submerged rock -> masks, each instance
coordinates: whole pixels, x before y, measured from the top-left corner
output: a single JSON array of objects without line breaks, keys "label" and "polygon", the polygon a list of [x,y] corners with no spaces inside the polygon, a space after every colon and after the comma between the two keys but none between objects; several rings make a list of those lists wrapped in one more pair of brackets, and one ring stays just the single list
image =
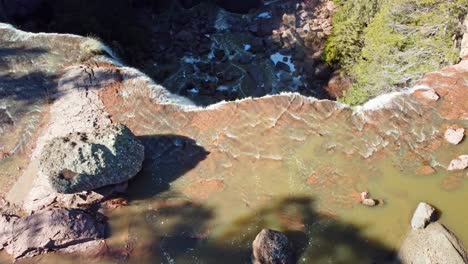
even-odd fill
[{"label": "submerged rock", "polygon": [[368,207],[373,207],[377,205],[379,205],[380,202],[377,200],[371,198],[369,192],[365,191],[360,193],[361,204]]},{"label": "submerged rock", "polygon": [[455,159],[451,161],[448,167],[449,172],[450,171],[454,171],[463,170],[467,168],[468,166],[468,155],[460,155]]},{"label": "submerged rock", "polygon": [[122,125],[116,125],[91,133],[72,133],[65,137],[52,139],[45,147],[41,155],[40,165],[41,171],[48,179],[52,186],[57,192],[64,193],[73,193],[91,190],[110,185],[125,182],[137,174],[141,168],[144,156],[144,148],[129,129]]},{"label": "submerged rock", "polygon": [[362,204],[369,207],[372,207],[377,205],[377,201],[376,200],[367,198],[367,199],[362,200]]},{"label": "submerged rock", "polygon": [[100,239],[104,238],[105,226],[93,216],[85,211],[53,208],[38,212],[29,216],[20,218],[16,216],[8,216],[4,215],[0,216],[0,250],[2,247],[11,255],[16,259],[26,257],[31,257],[46,252],[63,250],[69,252],[82,251],[94,248],[99,245]]},{"label": "submerged rock", "polygon": [[399,261],[403,264],[433,264],[440,263],[463,264],[468,263],[468,255],[462,244],[455,235],[442,225],[439,223],[430,223],[425,229],[417,230],[412,230],[404,241],[398,254]]},{"label": "submerged rock", "polygon": [[254,264],[290,264],[295,263],[294,261],[293,254],[288,238],[281,232],[269,229],[263,229],[256,237],[253,243],[253,248]]},{"label": "submerged rock", "polygon": [[458,144],[463,140],[464,136],[464,132],[465,132],[464,128],[453,128],[451,127],[447,129],[444,135],[446,141],[452,144],[456,145]]},{"label": "submerged rock", "polygon": [[423,202],[420,202],[414,213],[411,221],[411,225],[413,229],[424,229],[429,222],[430,224],[431,220],[433,220],[435,213],[435,208],[428,204]]}]

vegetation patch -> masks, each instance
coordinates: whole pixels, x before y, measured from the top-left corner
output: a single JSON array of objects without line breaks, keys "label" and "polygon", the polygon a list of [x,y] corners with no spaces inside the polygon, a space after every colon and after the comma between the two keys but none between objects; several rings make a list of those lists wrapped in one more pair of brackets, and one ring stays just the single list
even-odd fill
[{"label": "vegetation patch", "polygon": [[339,8],[334,18],[334,27],[331,37],[327,40],[324,57],[327,62],[343,68],[347,74],[353,79],[353,85],[339,100],[345,103],[353,105],[360,104],[379,94],[411,85],[425,73],[456,63],[459,59],[459,49],[456,44],[455,40],[460,37],[461,21],[467,12],[468,0],[335,0]]}]

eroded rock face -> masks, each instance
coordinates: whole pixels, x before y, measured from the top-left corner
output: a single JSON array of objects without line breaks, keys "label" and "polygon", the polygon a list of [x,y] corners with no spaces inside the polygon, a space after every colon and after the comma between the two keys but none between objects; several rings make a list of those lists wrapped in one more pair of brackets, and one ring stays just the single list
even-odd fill
[{"label": "eroded rock face", "polygon": [[118,184],[126,181],[136,175],[141,168],[144,156],[144,148],[135,137],[129,129],[122,125],[116,125],[91,133],[72,133],[65,137],[53,139],[45,146],[41,156],[40,167],[43,174],[47,176],[51,184],[56,191],[62,193],[73,193],[91,190],[109,185]]},{"label": "eroded rock face", "polygon": [[293,264],[294,262],[293,252],[292,252],[288,238],[281,232],[269,229],[263,229],[256,237],[253,243],[253,254],[254,258],[253,263],[256,264]]},{"label": "eroded rock face", "polygon": [[428,204],[423,202],[420,202],[418,206],[414,213],[411,221],[411,225],[413,229],[424,229],[429,222],[430,224],[431,220],[433,220],[435,213],[435,208]]},{"label": "eroded rock face", "polygon": [[463,264],[468,263],[468,256],[466,251],[462,244],[455,235],[442,225],[438,223],[432,223],[424,229],[418,230],[412,230],[403,243],[398,255],[400,261],[404,264],[433,264],[440,263]]},{"label": "eroded rock face", "polygon": [[0,216],[0,250],[2,247],[11,255],[15,258],[31,257],[46,252],[64,250],[68,252],[86,250],[99,245],[100,241],[104,236],[105,226],[93,216],[85,211],[53,208],[38,212],[29,216],[20,218],[16,216]]}]

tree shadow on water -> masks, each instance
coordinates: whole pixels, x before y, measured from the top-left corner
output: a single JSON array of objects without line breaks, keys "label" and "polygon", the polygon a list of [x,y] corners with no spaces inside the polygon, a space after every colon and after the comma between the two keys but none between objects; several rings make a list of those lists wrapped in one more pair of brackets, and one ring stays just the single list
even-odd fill
[{"label": "tree shadow on water", "polygon": [[258,208],[247,215],[236,220],[223,231],[200,248],[196,254],[198,259],[205,263],[216,263],[221,260],[225,263],[251,263],[252,243],[258,233],[264,228],[270,228],[284,232],[290,240],[298,263],[334,263],[338,264],[359,263],[390,263],[397,264],[401,262],[395,257],[395,252],[378,241],[364,237],[362,233],[363,228],[344,222],[337,218],[322,214],[314,209],[314,201],[311,197],[303,196],[296,196],[271,200],[266,206]]},{"label": "tree shadow on water", "polygon": [[200,162],[206,158],[209,154],[204,148],[200,146],[192,139],[183,136],[173,135],[157,135],[153,136],[139,136],[140,139],[145,148],[145,159],[143,163],[143,167],[139,174],[129,183],[129,196],[135,199],[143,199],[151,197],[159,193],[169,189],[169,184],[188,171],[194,168]]}]

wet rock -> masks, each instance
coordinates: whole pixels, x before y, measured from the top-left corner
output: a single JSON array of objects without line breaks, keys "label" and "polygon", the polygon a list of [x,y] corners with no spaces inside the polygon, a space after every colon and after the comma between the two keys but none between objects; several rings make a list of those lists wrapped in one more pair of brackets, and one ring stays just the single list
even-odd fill
[{"label": "wet rock", "polygon": [[117,184],[124,182],[136,175],[141,168],[144,156],[144,148],[129,129],[122,125],[116,125],[90,133],[72,133],[65,137],[52,139],[45,147],[41,154],[40,165],[41,172],[47,177],[52,186],[57,192],[64,193],[73,193],[91,190],[110,185]]},{"label": "wet rock", "polygon": [[4,234],[0,238],[5,250],[16,259],[26,257],[31,257],[46,252],[63,250],[72,251],[81,251],[86,250],[91,247],[95,247],[99,245],[101,239],[104,238],[105,226],[92,215],[82,210],[52,208],[42,211],[36,213],[22,218],[3,216],[0,217],[0,222],[5,222],[1,226],[0,234]]},{"label": "wet rock", "polygon": [[364,199],[362,202],[362,204],[369,207],[373,207],[377,205],[377,201],[376,201],[373,199]]},{"label": "wet rock", "polygon": [[361,204],[368,207],[373,207],[377,205],[379,205],[380,202],[376,200],[371,198],[369,192],[365,191],[360,193]]},{"label": "wet rock", "polygon": [[295,263],[294,261],[293,254],[288,238],[281,232],[269,229],[263,229],[256,237],[253,243],[253,258],[254,256],[253,264],[290,264]]},{"label": "wet rock", "polygon": [[449,172],[450,171],[454,171],[463,170],[467,168],[468,166],[468,155],[460,155],[455,159],[451,161],[448,167]]},{"label": "wet rock", "polygon": [[424,229],[428,223],[430,223],[433,219],[435,215],[435,208],[428,204],[423,202],[420,202],[414,213],[411,221],[411,225],[413,229]]},{"label": "wet rock", "polygon": [[433,264],[440,263],[463,264],[468,263],[468,255],[460,240],[444,226],[437,222],[429,224],[425,229],[411,231],[404,241],[398,253],[398,258],[402,264]]},{"label": "wet rock", "polygon": [[447,129],[444,135],[445,140],[450,143],[456,145],[460,143],[463,140],[464,136],[464,132],[465,132],[464,128],[457,128],[451,127]]}]

